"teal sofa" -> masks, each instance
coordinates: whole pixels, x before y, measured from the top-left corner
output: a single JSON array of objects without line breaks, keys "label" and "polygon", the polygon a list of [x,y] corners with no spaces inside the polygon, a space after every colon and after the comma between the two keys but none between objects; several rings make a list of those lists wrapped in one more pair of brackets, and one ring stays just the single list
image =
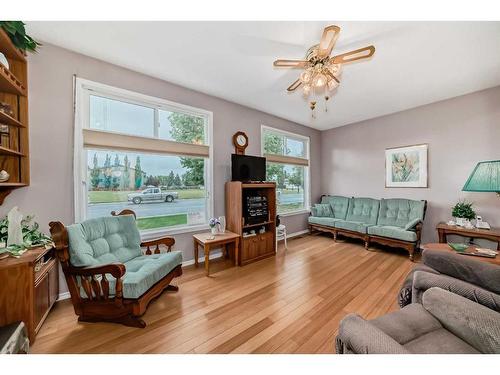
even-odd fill
[{"label": "teal sofa", "polygon": [[61,222],[53,222],[49,224],[56,251],[64,272],[75,311],[81,321],[108,321],[135,327],[145,327],[145,322],[139,317],[144,314],[149,303],[165,290],[177,291],[178,287],[169,284],[173,278],[182,275],[182,252],[171,251],[175,241],[172,237],[165,237],[150,241],[142,242],[136,225],[135,214],[132,210],[125,210],[114,216],[92,219],[65,227]]},{"label": "teal sofa", "polygon": [[414,257],[414,251],[420,244],[422,225],[425,215],[427,202],[400,198],[379,199],[323,195],[319,204],[314,205],[311,209],[311,215],[308,219],[310,230],[332,232],[335,242],[339,234],[363,240],[367,249],[371,241],[394,247],[402,247],[409,252],[411,261]]}]

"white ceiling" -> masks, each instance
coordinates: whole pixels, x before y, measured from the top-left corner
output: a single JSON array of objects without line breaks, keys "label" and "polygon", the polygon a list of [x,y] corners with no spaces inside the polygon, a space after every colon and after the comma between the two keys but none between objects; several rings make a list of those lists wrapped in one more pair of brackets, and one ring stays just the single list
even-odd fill
[{"label": "white ceiling", "polygon": [[[205,22],[28,22],[27,31],[40,40],[196,90],[273,114],[277,116],[319,129],[327,129],[407,109],[491,87],[500,85],[500,22]],[[371,61],[357,62],[344,66],[340,87],[329,102],[329,112],[323,112],[323,103],[319,101],[317,119],[312,119],[308,104],[299,92],[288,94],[285,88],[298,77],[300,70],[273,67],[272,63],[277,58],[303,58],[307,49],[319,41],[323,28],[331,23],[341,27],[341,33],[333,52],[334,55],[372,44],[377,48]]]}]

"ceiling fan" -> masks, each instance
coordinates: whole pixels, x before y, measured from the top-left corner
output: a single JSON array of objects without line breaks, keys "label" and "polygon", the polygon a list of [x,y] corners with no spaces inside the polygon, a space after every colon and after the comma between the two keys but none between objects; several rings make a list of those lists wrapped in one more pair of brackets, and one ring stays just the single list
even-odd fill
[{"label": "ceiling fan", "polygon": [[340,27],[332,25],[324,29],[320,43],[309,48],[307,52],[304,60],[297,60],[279,59],[273,62],[275,67],[283,67],[304,69],[299,78],[288,87],[287,91],[292,92],[302,85],[304,95],[308,96],[312,90],[324,88],[328,90],[334,90],[340,83],[338,77],[341,71],[342,64],[349,63],[354,61],[371,57],[375,51],[375,47],[372,45],[335,56],[330,57],[331,53],[340,33]]}]

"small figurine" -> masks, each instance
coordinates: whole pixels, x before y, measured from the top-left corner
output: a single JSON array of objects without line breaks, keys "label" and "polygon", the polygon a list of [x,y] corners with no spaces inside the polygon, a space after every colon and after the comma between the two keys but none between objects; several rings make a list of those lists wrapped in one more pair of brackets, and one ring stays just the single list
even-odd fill
[{"label": "small figurine", "polygon": [[19,211],[17,206],[14,206],[9,212],[7,216],[8,222],[8,229],[7,244],[8,246],[13,245],[22,245],[23,243],[22,228],[21,224],[23,217]]}]

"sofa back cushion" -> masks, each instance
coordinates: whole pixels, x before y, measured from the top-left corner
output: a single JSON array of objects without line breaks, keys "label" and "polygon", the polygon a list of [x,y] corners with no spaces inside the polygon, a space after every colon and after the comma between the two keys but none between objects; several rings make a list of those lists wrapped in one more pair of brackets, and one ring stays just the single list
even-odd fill
[{"label": "sofa back cushion", "polygon": [[67,227],[69,242],[70,263],[76,267],[100,265],[110,263],[124,263],[142,254],[140,246],[141,241],[139,232],[137,228],[134,216],[130,215],[118,216],[105,217],[87,220],[81,223],[71,225]]},{"label": "sofa back cushion", "polygon": [[380,201],[375,199],[369,198],[352,198],[349,200],[349,204],[347,212],[346,220],[351,221],[355,221],[370,225],[375,225],[377,221],[378,214]]},{"label": "sofa back cushion", "polygon": [[381,199],[380,203],[380,207],[377,224],[385,226],[395,226],[403,228],[409,223],[417,219],[423,221],[424,217],[424,213],[425,201],[421,201],[406,199]]},{"label": "sofa back cushion", "polygon": [[346,220],[347,211],[349,203],[349,198],[342,196],[323,196],[321,202],[322,204],[326,203],[330,204],[333,213],[333,217],[339,219]]}]

